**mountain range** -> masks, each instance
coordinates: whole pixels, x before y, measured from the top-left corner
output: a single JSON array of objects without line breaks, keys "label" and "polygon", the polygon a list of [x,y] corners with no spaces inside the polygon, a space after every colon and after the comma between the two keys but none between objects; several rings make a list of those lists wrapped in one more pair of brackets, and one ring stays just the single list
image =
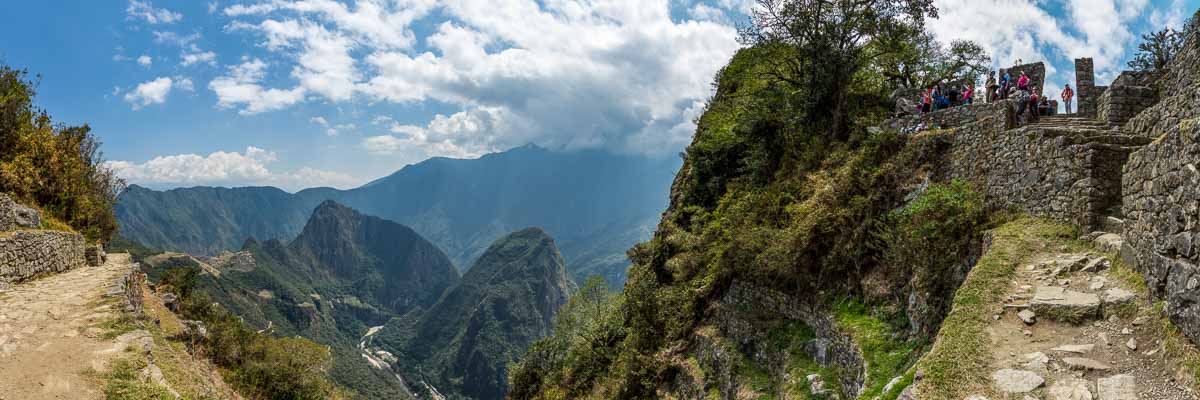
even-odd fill
[{"label": "mountain range", "polygon": [[658,159],[596,151],[553,151],[530,145],[473,159],[431,158],[354,189],[313,188],[291,193],[269,187],[222,188],[198,187],[159,191],[133,185],[121,194],[116,210],[123,237],[154,248],[208,256],[240,248],[246,238],[290,240],[298,235],[315,206],[329,199],[366,213],[406,225],[439,247],[460,270],[472,264],[495,240],[511,232],[531,226],[539,226],[559,242],[571,277],[577,280],[594,274],[605,277],[612,287],[621,287],[629,264],[624,251],[649,238],[664,208],[672,178],[680,163],[678,159]]},{"label": "mountain range", "polygon": [[196,257],[180,253],[162,253],[142,258],[153,280],[181,266],[198,272],[196,288],[241,317],[254,330],[283,337],[301,336],[330,347],[335,361],[330,376],[339,384],[358,393],[363,398],[433,398],[433,392],[453,398],[501,399],[507,390],[507,368],[534,341],[550,334],[557,310],[566,302],[570,286],[562,257],[552,239],[539,228],[527,228],[508,235],[492,244],[462,279],[446,255],[407,226],[361,213],[330,200],[318,205],[299,234],[292,242],[247,240],[239,252],[226,252],[214,257]]}]

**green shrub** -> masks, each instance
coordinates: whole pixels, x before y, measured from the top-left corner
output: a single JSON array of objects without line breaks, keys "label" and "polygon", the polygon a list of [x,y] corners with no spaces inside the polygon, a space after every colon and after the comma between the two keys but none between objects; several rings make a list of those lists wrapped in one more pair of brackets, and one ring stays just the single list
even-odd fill
[{"label": "green shrub", "polygon": [[194,290],[198,269],[188,267],[170,268],[160,276],[159,285],[170,285],[181,297],[181,314],[186,318],[204,321],[209,335],[200,343],[211,360],[222,368],[226,381],[248,398],[265,399],[336,399],[344,396],[338,388],[330,382],[328,374],[332,364],[332,354],[330,349],[302,338],[278,338],[256,332],[245,327],[238,316],[213,301],[206,293]]}]

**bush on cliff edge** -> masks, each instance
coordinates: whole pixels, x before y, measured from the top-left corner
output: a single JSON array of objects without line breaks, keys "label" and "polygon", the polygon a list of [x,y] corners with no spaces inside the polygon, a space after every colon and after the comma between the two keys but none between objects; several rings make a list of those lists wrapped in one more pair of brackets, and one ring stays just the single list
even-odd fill
[{"label": "bush on cliff edge", "polygon": [[118,195],[125,183],[104,165],[99,141],[88,125],[70,126],[54,122],[48,112],[33,105],[36,83],[27,79],[27,72],[0,64],[0,192],[10,193],[19,202],[36,205],[56,219],[66,223],[92,241],[107,242],[118,229],[113,207]]}]

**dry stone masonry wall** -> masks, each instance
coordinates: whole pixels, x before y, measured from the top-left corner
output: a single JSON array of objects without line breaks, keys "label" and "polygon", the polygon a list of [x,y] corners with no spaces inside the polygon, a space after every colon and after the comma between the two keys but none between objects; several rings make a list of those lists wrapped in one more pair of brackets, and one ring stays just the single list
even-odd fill
[{"label": "dry stone masonry wall", "polygon": [[61,272],[82,266],[85,262],[84,240],[81,235],[68,232],[29,230],[12,230],[24,228],[38,228],[41,224],[40,213],[35,209],[18,204],[5,194],[0,194],[0,285],[26,280],[39,275]]},{"label": "dry stone masonry wall", "polygon": [[1005,71],[1009,72],[1013,80],[1013,86],[1015,87],[1017,79],[1020,77],[1022,72],[1026,73],[1030,80],[1029,85],[1030,89],[1042,94],[1046,75],[1045,70],[1045,66],[1043,62],[1032,63],[1013,66],[1002,70],[998,73],[998,77],[1003,75]]},{"label": "dry stone masonry wall", "polygon": [[45,231],[17,231],[0,237],[0,281],[10,283],[19,282],[39,275],[62,272],[83,266],[85,262],[84,253],[84,240],[81,235],[67,232]]},{"label": "dry stone masonry wall", "polygon": [[1114,124],[1123,124],[1157,102],[1157,90],[1153,87],[1156,77],[1154,73],[1125,71],[1117,78],[1099,98],[1098,113],[1098,119]]},{"label": "dry stone masonry wall", "polygon": [[1006,129],[1015,126],[1011,103],[999,103],[992,116],[956,129],[950,151],[948,169],[949,177],[970,181],[983,192],[991,208],[1018,209],[1034,215],[1068,221],[1090,230],[1101,228],[1107,215],[1119,214],[1121,197],[1121,169],[1131,152],[1148,141],[1143,138],[1081,129],[1029,126]]},{"label": "dry stone masonry wall", "polygon": [[1129,121],[1125,128],[1156,140],[1133,155],[1123,174],[1123,206],[1127,219],[1124,224],[1122,256],[1143,274],[1153,295],[1166,301],[1166,310],[1170,319],[1195,342],[1200,340],[1200,256],[1197,249],[1200,239],[1200,173],[1197,164],[1200,160],[1200,81],[1200,53],[1198,37],[1192,36],[1184,49],[1172,62],[1159,83],[1165,99]]},{"label": "dry stone masonry wall", "polygon": [[1093,58],[1079,58],[1075,59],[1076,75],[1076,82],[1077,114],[1088,117],[1095,116],[1097,111],[1097,99],[1103,90],[1095,86],[1094,69]]}]

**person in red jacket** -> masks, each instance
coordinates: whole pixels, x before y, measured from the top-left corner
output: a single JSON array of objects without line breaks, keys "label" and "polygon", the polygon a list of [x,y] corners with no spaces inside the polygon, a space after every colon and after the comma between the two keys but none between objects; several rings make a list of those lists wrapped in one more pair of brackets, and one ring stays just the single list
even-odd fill
[{"label": "person in red jacket", "polygon": [[1026,73],[1027,72],[1022,71],[1017,83],[1018,90],[1029,90],[1028,85],[1030,80]]},{"label": "person in red jacket", "polygon": [[1071,110],[1072,100],[1074,96],[1074,93],[1069,84],[1066,84],[1061,94],[1061,98],[1063,99],[1066,114],[1070,114]]}]

